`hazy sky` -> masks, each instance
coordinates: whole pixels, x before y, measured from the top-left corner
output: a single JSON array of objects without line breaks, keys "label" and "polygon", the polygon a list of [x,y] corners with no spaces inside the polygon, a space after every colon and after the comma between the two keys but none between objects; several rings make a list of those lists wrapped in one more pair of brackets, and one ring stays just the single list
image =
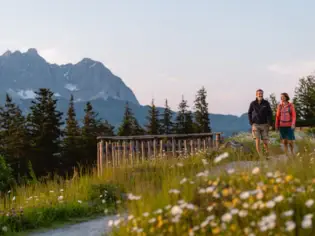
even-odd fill
[{"label": "hazy sky", "polygon": [[209,111],[213,113],[240,114],[247,111],[250,101],[254,99],[256,88],[263,88],[267,96],[274,91],[278,97],[280,92],[285,91],[292,95],[299,77],[315,71],[315,1],[277,0],[254,1],[250,0],[229,1],[193,0],[91,0],[87,1],[63,0],[48,1],[44,0],[0,0],[0,55],[8,49],[25,51],[29,47],[37,48],[39,52],[47,61],[60,64],[68,62],[76,63],[86,56],[100,61],[117,75],[133,90],[141,104],[149,104],[154,97],[157,105],[163,105],[166,97],[173,109],[177,109],[182,95],[192,104],[197,90],[204,85],[208,92]]}]

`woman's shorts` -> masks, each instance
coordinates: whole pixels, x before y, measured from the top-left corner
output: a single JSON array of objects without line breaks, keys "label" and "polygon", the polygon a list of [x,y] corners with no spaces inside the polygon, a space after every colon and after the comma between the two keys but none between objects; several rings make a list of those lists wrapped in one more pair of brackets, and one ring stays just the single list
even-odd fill
[{"label": "woman's shorts", "polygon": [[279,128],[280,134],[280,138],[282,139],[291,140],[295,140],[294,129],[293,129],[290,127],[281,127]]}]

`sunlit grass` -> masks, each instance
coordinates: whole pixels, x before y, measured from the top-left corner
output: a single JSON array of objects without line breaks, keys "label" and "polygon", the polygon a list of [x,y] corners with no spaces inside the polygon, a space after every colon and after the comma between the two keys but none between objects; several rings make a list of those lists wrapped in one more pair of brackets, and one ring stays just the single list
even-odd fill
[{"label": "sunlit grass", "polygon": [[[243,154],[229,150],[229,155],[219,155],[223,153],[215,153],[215,156],[204,153],[177,162],[167,161],[159,163],[152,163],[132,171],[125,169],[119,170],[130,174],[127,180],[116,176],[118,182],[123,181],[126,189],[130,194],[127,202],[128,216],[124,218],[117,218],[110,222],[114,234],[121,235],[238,235],[265,235],[269,233],[273,235],[313,235],[313,218],[315,194],[314,192],[315,176],[314,152],[315,144],[312,139],[303,138],[297,141],[299,152],[296,156],[289,157],[286,161],[280,161],[272,160],[267,162],[260,160],[256,160],[251,168],[245,169],[231,169],[223,170],[220,175],[215,174],[214,170],[234,160],[252,160],[253,156]],[[276,144],[273,148],[280,152]]]}]

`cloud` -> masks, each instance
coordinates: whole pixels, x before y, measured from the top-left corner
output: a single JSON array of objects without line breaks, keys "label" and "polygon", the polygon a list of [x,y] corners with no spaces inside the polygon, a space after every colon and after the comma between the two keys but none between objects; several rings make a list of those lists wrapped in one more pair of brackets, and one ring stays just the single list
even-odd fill
[{"label": "cloud", "polygon": [[308,75],[315,72],[315,60],[313,61],[303,61],[284,63],[276,63],[268,66],[267,68],[268,70],[277,74],[295,77],[299,77]]}]

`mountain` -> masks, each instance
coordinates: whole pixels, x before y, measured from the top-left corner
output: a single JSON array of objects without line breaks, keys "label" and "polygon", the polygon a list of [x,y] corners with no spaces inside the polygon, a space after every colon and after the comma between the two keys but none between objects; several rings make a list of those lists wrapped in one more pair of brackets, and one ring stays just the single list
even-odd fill
[{"label": "mountain", "polygon": [[[3,104],[5,100],[5,94],[9,93],[13,99],[20,107],[24,113],[28,113],[31,102],[35,95],[34,92],[41,88],[50,88],[58,99],[58,109],[65,114],[68,108],[70,94],[74,95],[77,118],[82,121],[84,114],[84,108],[87,101],[91,102],[95,111],[99,112],[99,117],[107,120],[117,128],[122,120],[126,100],[128,102],[140,124],[144,125],[146,122],[145,118],[148,112],[149,106],[140,105],[136,97],[129,87],[127,87],[121,79],[115,75],[101,63],[88,58],[85,58],[76,64],[57,65],[48,63],[38,53],[36,49],[30,49],[24,53],[17,51],[13,52],[9,51],[0,56],[0,104]],[[231,115],[209,114],[213,131],[218,132],[224,132],[224,136],[230,136],[233,132],[248,131],[249,127],[246,113],[240,117]],[[161,112],[164,108],[158,108]]]},{"label": "mountain", "polygon": [[37,50],[32,48],[24,53],[17,51],[13,52],[9,51],[5,52],[0,58],[0,94],[10,93],[13,97],[25,99],[30,98],[34,98],[34,91],[44,87],[49,88],[58,96],[62,98],[69,98],[71,93],[76,97],[76,101],[87,101],[100,98],[105,100],[109,98],[114,98],[119,100],[128,101],[135,104],[139,103],[131,89],[125,85],[121,78],[116,76],[100,62],[85,58],[76,64],[69,64],[61,65],[51,64],[47,62],[38,54]]}]

